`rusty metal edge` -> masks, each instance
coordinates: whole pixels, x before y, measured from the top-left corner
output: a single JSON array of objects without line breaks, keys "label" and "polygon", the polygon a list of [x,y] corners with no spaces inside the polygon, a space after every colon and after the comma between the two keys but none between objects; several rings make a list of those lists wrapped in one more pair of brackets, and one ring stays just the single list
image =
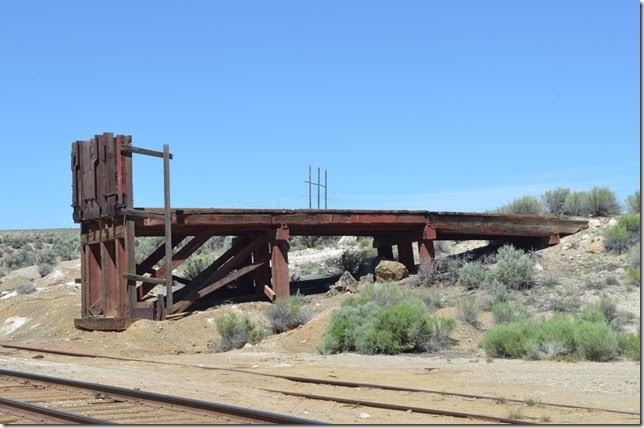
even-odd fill
[{"label": "rusty metal edge", "polygon": [[89,382],[66,379],[39,374],[16,371],[8,369],[0,369],[0,375],[21,378],[50,383],[120,395],[132,398],[142,399],[176,405],[248,418],[271,423],[313,425],[326,424],[323,422],[265,411],[219,403],[157,393],[137,390]]}]

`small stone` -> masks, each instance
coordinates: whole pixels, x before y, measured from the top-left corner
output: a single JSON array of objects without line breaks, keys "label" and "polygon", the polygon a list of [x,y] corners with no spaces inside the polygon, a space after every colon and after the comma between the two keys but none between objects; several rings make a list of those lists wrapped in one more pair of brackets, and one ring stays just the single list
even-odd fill
[{"label": "small stone", "polygon": [[361,412],[359,415],[360,418],[362,419],[371,418],[371,415],[365,412]]},{"label": "small stone", "polygon": [[32,357],[34,359],[42,359],[45,357],[41,354],[38,354]]},{"label": "small stone", "polygon": [[536,262],[534,267],[537,272],[541,272],[545,269],[538,263],[537,264]]},{"label": "small stone", "polygon": [[358,282],[351,274],[349,271],[345,271],[335,284],[334,289],[339,292],[356,292],[356,286]]},{"label": "small stone", "polygon": [[590,219],[588,222],[588,226],[591,228],[596,228],[601,226],[601,221],[598,219]]}]

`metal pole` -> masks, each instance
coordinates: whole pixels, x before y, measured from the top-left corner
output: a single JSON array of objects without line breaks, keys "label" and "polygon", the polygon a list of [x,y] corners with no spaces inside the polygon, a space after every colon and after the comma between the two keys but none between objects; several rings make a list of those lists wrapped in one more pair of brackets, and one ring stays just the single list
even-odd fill
[{"label": "metal pole", "polygon": [[312,207],[312,199],[311,178],[312,180],[311,171],[311,165],[309,165],[309,177],[308,181],[309,199],[309,209],[313,208]]},{"label": "metal pole", "polygon": [[327,199],[328,201],[327,192],[327,171],[325,168],[325,186],[324,184],[325,192],[325,209],[327,209]]},{"label": "metal pole", "polygon": [[166,143],[163,147],[163,159],[164,181],[164,211],[165,233],[166,285],[166,315],[170,315],[173,302],[173,292],[172,288],[173,284],[172,271],[172,253],[171,230],[171,223],[170,190],[170,162],[169,147]]},{"label": "metal pole", "polygon": [[320,167],[318,167],[318,171],[317,190],[317,208],[320,209],[320,183],[321,185],[320,178]]}]

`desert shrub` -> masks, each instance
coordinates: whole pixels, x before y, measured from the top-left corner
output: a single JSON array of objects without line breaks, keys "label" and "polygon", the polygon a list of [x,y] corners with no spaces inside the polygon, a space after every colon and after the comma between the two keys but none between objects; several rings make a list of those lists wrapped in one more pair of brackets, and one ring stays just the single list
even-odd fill
[{"label": "desert shrub", "polygon": [[557,188],[545,192],[542,198],[543,203],[550,214],[558,215],[562,215],[564,212],[564,205],[567,197],[570,193],[570,189],[566,188]]},{"label": "desert shrub", "polygon": [[625,274],[626,278],[631,284],[635,285],[639,285],[641,280],[640,267],[635,267],[632,266],[628,267]]},{"label": "desert shrub", "polygon": [[62,260],[71,260],[80,256],[80,244],[79,237],[75,235],[70,235],[68,236],[57,236],[54,240],[51,249],[56,256]]},{"label": "desert shrub", "polygon": [[428,262],[424,262],[419,265],[417,273],[417,285],[421,286],[428,287],[432,286],[439,282],[441,276],[437,268],[437,264],[434,259],[430,259]]},{"label": "desert shrub", "polygon": [[40,264],[55,264],[57,260],[56,259],[56,255],[52,249],[47,249],[38,253],[37,258],[37,262]]},{"label": "desert shrub", "polygon": [[456,303],[456,307],[459,318],[466,323],[473,327],[478,328],[479,324],[478,317],[479,319],[480,309],[474,297],[472,296],[462,296],[457,299]]},{"label": "desert shrub", "polygon": [[629,195],[626,200],[626,204],[629,212],[632,213],[640,213],[641,209],[641,203],[640,192],[636,191],[633,195]]},{"label": "desert shrub", "polygon": [[514,322],[523,319],[527,318],[527,312],[525,308],[521,306],[517,305],[513,305],[509,303],[505,302],[502,302],[492,305],[492,312],[494,317],[495,323],[499,324],[504,323]]},{"label": "desert shrub", "polygon": [[557,312],[573,312],[577,311],[581,304],[580,299],[572,297],[568,298],[555,297],[550,303],[550,310]]},{"label": "desert shrub", "polygon": [[633,214],[625,214],[618,217],[618,224],[626,228],[628,232],[639,235],[640,229],[640,213],[635,213]]},{"label": "desert shrub", "polygon": [[605,281],[600,277],[595,276],[591,276],[586,278],[585,283],[586,288],[590,289],[599,290],[605,287]]},{"label": "desert shrub", "polygon": [[619,225],[611,226],[604,231],[604,239],[603,244],[606,249],[612,252],[620,254],[627,251],[632,245],[631,233],[627,230],[625,226],[617,224]]},{"label": "desert shrub", "polygon": [[640,343],[640,333],[636,334],[627,334],[620,336],[620,346],[623,350],[624,356],[635,361],[640,361],[641,346]]},{"label": "desert shrub", "polygon": [[609,216],[619,214],[621,209],[616,196],[608,187],[593,187],[588,194],[588,210],[591,216]]},{"label": "desert shrub", "polygon": [[38,266],[38,271],[40,276],[43,277],[47,276],[47,275],[53,271],[53,267],[52,265],[47,263],[43,263]]},{"label": "desert shrub", "polygon": [[265,314],[271,329],[275,333],[281,333],[295,328],[305,323],[309,320],[311,315],[309,311],[305,310],[300,302],[301,299],[295,296],[290,296],[278,299],[268,309]]},{"label": "desert shrub", "polygon": [[605,281],[606,285],[620,285],[619,280],[617,276],[613,274],[610,274],[605,277]]},{"label": "desert shrub", "polygon": [[533,320],[523,320],[506,324],[500,324],[488,330],[483,341],[483,346],[489,357],[521,358],[530,359],[556,359],[606,361],[614,360],[626,352],[628,339],[622,334],[614,330],[603,320],[567,317],[563,315],[556,315],[549,319]]},{"label": "desert shrub", "polygon": [[494,278],[489,279],[486,285],[490,301],[493,305],[497,303],[503,302],[507,302],[509,295],[508,291],[506,286],[499,281]]},{"label": "desert shrub", "polygon": [[588,192],[581,191],[579,192],[572,192],[567,195],[564,204],[563,209],[563,213],[568,215],[579,216],[584,216],[590,214],[589,207],[589,196]]},{"label": "desert shrub", "polygon": [[392,306],[411,300],[419,300],[410,290],[405,289],[394,283],[383,283],[379,284],[371,283],[366,283],[361,286],[359,290],[359,296],[367,301],[372,302],[379,307],[384,308]]},{"label": "desert shrub", "polygon": [[429,312],[433,312],[443,306],[443,299],[440,291],[436,289],[416,288],[411,290],[412,296],[416,297],[423,301],[426,307]]},{"label": "desert shrub", "polygon": [[198,254],[191,257],[185,262],[182,268],[182,273],[185,278],[189,280],[193,280],[206,268],[215,260],[214,254],[208,253],[201,253],[203,254]]},{"label": "desert shrub", "polygon": [[466,262],[459,270],[458,279],[458,283],[468,289],[472,289],[477,288],[486,281],[488,275],[488,271],[482,266],[480,262]]},{"label": "desert shrub", "polygon": [[7,255],[3,258],[3,262],[7,269],[11,270],[33,265],[37,262],[37,258],[36,254],[32,251],[26,248],[23,248],[19,250]]},{"label": "desert shrub", "polygon": [[[453,320],[429,316],[425,304],[419,299],[408,294],[404,297],[396,292],[386,297],[383,296],[393,289],[382,285],[375,287],[365,295],[347,298],[338,309],[333,312],[331,320],[325,331],[320,349],[323,353],[333,353],[354,351],[365,354],[394,354],[402,352],[419,352],[434,351],[449,344],[448,336],[453,327]],[[387,291],[373,292],[378,289]]]},{"label": "desert shrub", "polygon": [[237,349],[242,347],[247,343],[254,344],[260,342],[265,335],[264,330],[253,322],[248,315],[240,317],[233,312],[229,312],[216,320],[216,327],[220,336],[219,340],[210,345],[210,349],[214,352],[224,352],[233,349]]},{"label": "desert shrub", "polygon": [[497,262],[496,268],[493,272],[493,277],[510,289],[525,289],[532,285],[533,281],[534,267],[534,261],[520,249],[516,249],[511,245],[505,245],[498,249],[496,258]]},{"label": "desert shrub", "polygon": [[330,274],[338,274],[347,271],[356,278],[358,278],[362,275],[367,273],[370,271],[371,259],[367,251],[361,248],[348,248],[341,253],[340,255],[326,259],[323,265],[323,270]]},{"label": "desert shrub", "polygon": [[17,294],[22,295],[31,294],[37,291],[36,286],[32,283],[26,283],[18,286],[15,290]]},{"label": "desert shrub", "polygon": [[500,208],[499,211],[503,213],[520,214],[543,214],[543,207],[538,199],[532,196],[523,196]]}]

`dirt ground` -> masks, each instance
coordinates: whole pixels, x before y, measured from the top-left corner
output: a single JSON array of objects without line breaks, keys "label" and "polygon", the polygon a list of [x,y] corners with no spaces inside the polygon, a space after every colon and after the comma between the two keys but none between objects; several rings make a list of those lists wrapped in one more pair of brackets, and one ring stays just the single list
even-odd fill
[{"label": "dirt ground", "polygon": [[[92,358],[81,358],[0,348],[0,367],[110,384],[246,406],[335,423],[470,423],[478,421],[294,397],[266,390],[276,390],[368,400],[521,419],[530,422],[573,423],[639,423],[639,416],[593,411],[511,403],[507,399],[543,401],[633,412],[640,412],[640,363],[627,360],[601,363],[487,359],[479,345],[487,328],[494,324],[492,313],[484,310],[479,317],[480,327],[476,329],[459,321],[451,335],[454,347],[434,354],[371,356],[355,354],[323,355],[317,350],[332,312],[347,295],[311,295],[307,307],[314,314],[309,322],[292,331],[268,337],[256,345],[218,354],[210,352],[208,345],[218,338],[214,320],[228,311],[244,312],[260,322],[269,303],[257,302],[224,305],[174,320],[159,322],[139,320],[124,332],[119,333],[79,331],[74,328],[72,320],[80,314],[80,290],[74,279],[78,277],[79,261],[60,263],[48,276],[41,278],[34,267],[14,271],[0,280],[0,343],[30,345],[36,347],[194,365],[182,366]],[[619,310],[632,314],[626,330],[637,331],[640,317],[640,289],[623,281],[623,272],[631,256],[605,254],[596,244],[610,219],[602,219],[602,225],[562,239],[562,243],[533,254],[539,265],[536,286],[528,292],[515,292],[513,299],[524,304],[532,316],[548,316],[554,302],[571,299],[581,305],[608,295],[615,300]],[[437,394],[305,384],[253,374],[200,368],[195,365],[231,369],[243,369],[258,373],[283,374],[420,388],[437,391],[487,395],[498,400],[474,399]],[[438,287],[445,305],[436,314],[456,318],[453,299],[465,292],[461,287]],[[616,276],[619,281],[605,281],[601,288],[587,286],[589,278]],[[25,295],[16,293],[16,287],[27,281],[36,285],[36,292]],[[452,253],[470,248],[460,242],[451,247]],[[547,285],[538,286],[545,278],[551,278]],[[301,263],[311,262],[303,256]]]}]

